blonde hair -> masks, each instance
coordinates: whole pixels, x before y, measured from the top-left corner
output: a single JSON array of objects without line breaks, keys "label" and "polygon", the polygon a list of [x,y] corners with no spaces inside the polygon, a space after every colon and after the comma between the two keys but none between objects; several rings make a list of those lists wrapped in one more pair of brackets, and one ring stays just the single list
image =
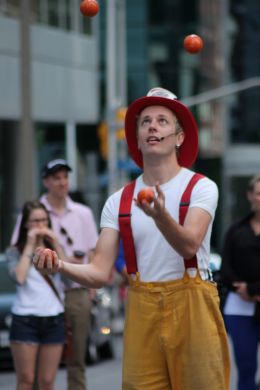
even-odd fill
[{"label": "blonde hair", "polygon": [[253,176],[250,180],[248,184],[248,191],[251,192],[253,191],[256,183],[260,182],[260,174],[256,174],[258,175]]}]

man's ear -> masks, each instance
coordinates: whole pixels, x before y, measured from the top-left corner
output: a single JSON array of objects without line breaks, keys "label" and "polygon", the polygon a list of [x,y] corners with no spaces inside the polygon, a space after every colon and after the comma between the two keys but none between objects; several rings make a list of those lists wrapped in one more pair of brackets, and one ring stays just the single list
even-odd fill
[{"label": "man's ear", "polygon": [[251,205],[252,201],[252,192],[251,191],[247,191],[246,195],[247,197],[247,199]]},{"label": "man's ear", "polygon": [[43,178],[42,181],[43,184],[45,188],[48,188],[48,179],[47,178]]},{"label": "man's ear", "polygon": [[178,133],[177,136],[176,145],[177,143],[178,147],[182,147],[181,146],[183,143],[185,139],[185,133],[182,131]]}]

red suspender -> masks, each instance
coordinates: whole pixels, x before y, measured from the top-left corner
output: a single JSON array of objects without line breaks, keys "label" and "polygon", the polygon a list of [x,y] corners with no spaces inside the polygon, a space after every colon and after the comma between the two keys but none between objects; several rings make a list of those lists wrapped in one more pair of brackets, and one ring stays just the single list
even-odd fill
[{"label": "red suspender", "polygon": [[[137,265],[136,254],[132,232],[131,223],[131,208],[133,197],[134,190],[135,186],[135,181],[133,181],[124,187],[121,197],[119,211],[119,225],[120,233],[123,244],[124,254],[126,262],[127,271],[129,274],[138,272]],[[182,196],[179,209],[179,223],[183,225],[189,207],[191,194],[194,186],[200,179],[204,177],[202,174],[195,173],[190,180]],[[197,268],[197,259],[196,255],[191,259],[184,259],[185,268]]]},{"label": "red suspender", "polygon": [[133,197],[134,190],[135,186],[135,180],[124,187],[121,197],[119,211],[119,225],[120,233],[123,245],[124,253],[126,264],[127,272],[130,274],[137,272],[137,264],[136,255],[133,237],[132,233],[131,220],[131,208]]},{"label": "red suspender", "polygon": [[[186,215],[189,207],[191,194],[193,189],[195,185],[198,181],[199,180],[204,177],[203,175],[196,173],[195,173],[190,180],[182,196],[179,208],[179,221],[180,225],[183,225],[185,220]],[[197,262],[197,258],[196,254],[193,258],[189,259],[184,259],[184,261],[185,269],[190,268],[198,268]]]}]

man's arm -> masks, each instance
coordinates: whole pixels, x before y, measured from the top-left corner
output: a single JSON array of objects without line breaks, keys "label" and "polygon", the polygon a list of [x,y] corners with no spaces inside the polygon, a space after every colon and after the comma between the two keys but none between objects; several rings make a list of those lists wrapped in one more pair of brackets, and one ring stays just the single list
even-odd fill
[{"label": "man's arm", "polygon": [[183,226],[176,222],[169,214],[166,209],[162,212],[159,218],[155,221],[157,226],[168,242],[181,256],[188,259],[193,257],[197,252],[206,234],[211,218],[209,213],[201,209],[193,207],[189,209],[185,222]]},{"label": "man's arm", "polygon": [[109,280],[114,263],[117,256],[119,243],[119,232],[110,228],[103,228],[98,240],[94,254],[89,264],[75,264],[64,262],[58,258],[56,253],[54,251],[54,260],[50,256],[45,254],[42,248],[37,249],[33,261],[36,268],[42,273],[47,273],[60,272],[69,278],[85,286],[92,288],[99,288],[106,284]]}]

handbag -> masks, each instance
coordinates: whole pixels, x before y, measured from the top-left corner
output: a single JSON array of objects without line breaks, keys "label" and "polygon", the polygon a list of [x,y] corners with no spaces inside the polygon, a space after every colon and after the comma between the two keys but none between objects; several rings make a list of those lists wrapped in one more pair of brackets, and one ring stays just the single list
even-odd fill
[{"label": "handbag", "polygon": [[[65,341],[62,354],[61,360],[63,361],[67,361],[67,359],[72,357],[73,353],[73,341],[72,328],[70,323],[68,319],[65,314]],[[51,279],[48,275],[42,275],[53,291],[59,300],[62,304],[64,307],[64,304],[56,287]]]}]

